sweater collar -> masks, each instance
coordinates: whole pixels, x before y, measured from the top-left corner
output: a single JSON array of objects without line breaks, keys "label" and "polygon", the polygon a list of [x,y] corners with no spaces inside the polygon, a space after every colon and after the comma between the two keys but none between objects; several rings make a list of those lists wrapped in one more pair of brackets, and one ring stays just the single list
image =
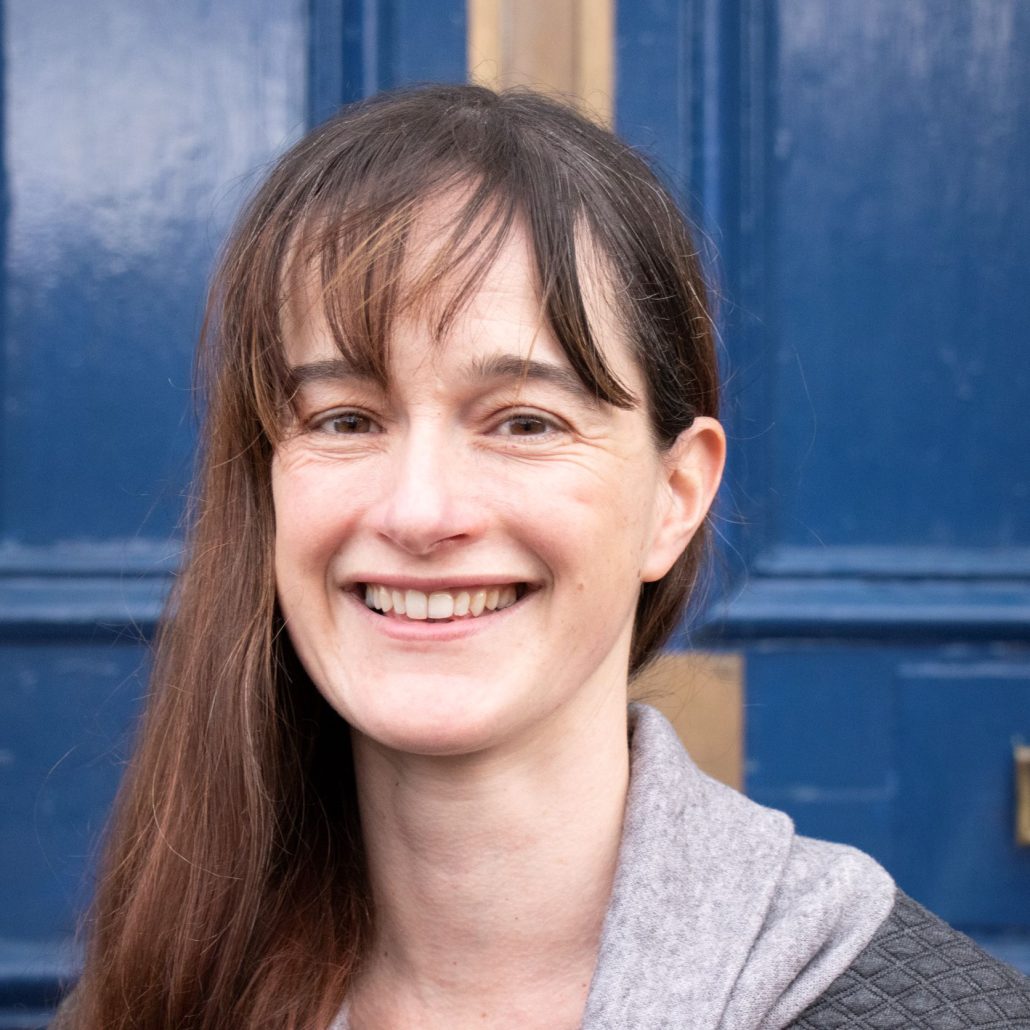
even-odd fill
[{"label": "sweater collar", "polygon": [[785,1014],[796,1015],[848,966],[889,912],[894,894],[890,878],[872,860],[851,849],[797,837],[787,815],[758,805],[700,772],[688,756],[671,725],[653,707],[630,706],[631,773],[617,870],[583,1022],[584,1030],[689,1025],[696,1030],[782,1026]]}]

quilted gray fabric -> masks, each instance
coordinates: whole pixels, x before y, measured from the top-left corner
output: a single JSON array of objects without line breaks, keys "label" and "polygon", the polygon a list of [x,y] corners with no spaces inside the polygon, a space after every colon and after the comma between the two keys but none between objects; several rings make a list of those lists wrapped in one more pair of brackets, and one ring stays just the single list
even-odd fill
[{"label": "quilted gray fabric", "polygon": [[1030,1028],[1030,979],[993,957],[899,891],[891,914],[849,968],[787,1030],[961,1030],[965,1028]]}]

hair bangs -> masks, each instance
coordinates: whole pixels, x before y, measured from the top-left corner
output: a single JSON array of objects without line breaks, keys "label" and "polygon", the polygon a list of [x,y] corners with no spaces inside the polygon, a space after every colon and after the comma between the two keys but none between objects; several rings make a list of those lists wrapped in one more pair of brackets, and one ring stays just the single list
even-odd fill
[{"label": "hair bangs", "polygon": [[[289,363],[290,334],[309,318],[326,331],[348,367],[388,389],[390,385],[390,347],[397,321],[409,317],[425,327],[428,345],[438,346],[477,292],[505,243],[519,223],[528,235],[540,307],[540,324],[549,327],[581,381],[601,400],[625,408],[638,402],[611,371],[592,330],[583,283],[588,251],[595,252],[588,269],[609,264],[602,243],[588,228],[585,213],[555,202],[553,182],[539,182],[541,168],[526,176],[490,174],[490,169],[425,170],[385,197],[372,169],[365,169],[371,181],[351,190],[310,197],[291,212],[272,268],[262,262],[251,269],[252,316],[235,324],[250,325],[250,376],[257,421],[274,447],[291,417],[297,387]],[[274,317],[262,305],[270,294],[279,298]]]}]

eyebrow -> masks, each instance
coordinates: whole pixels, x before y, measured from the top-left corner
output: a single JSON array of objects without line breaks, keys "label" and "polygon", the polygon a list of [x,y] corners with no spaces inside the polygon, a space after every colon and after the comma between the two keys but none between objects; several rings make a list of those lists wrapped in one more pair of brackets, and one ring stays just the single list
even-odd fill
[{"label": "eyebrow", "polygon": [[554,386],[577,399],[596,403],[597,398],[572,369],[548,362],[543,362],[508,354],[474,359],[462,375],[469,380],[509,380],[542,382]]},{"label": "eyebrow", "polygon": [[342,357],[338,357],[291,366],[289,370],[291,386],[296,389],[309,384],[338,381],[356,378],[364,380],[371,380],[375,378],[370,370],[361,369]]},{"label": "eyebrow", "polygon": [[[504,380],[531,381],[550,384],[579,400],[596,404],[598,399],[573,370],[553,363],[527,359],[511,354],[474,358],[459,374],[461,379],[472,382],[482,380]],[[371,371],[357,367],[342,356],[297,365],[290,368],[291,386],[297,389],[309,384],[358,379],[367,381],[376,379]]]}]

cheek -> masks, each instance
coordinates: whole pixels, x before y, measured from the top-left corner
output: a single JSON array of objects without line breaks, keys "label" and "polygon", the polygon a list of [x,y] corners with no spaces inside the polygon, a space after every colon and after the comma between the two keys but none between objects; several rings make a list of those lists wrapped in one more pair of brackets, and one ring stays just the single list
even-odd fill
[{"label": "cheek", "polygon": [[607,539],[608,545],[602,548],[604,553],[616,552],[626,557],[639,555],[650,539],[655,513],[655,505],[660,489],[659,480],[649,461],[641,460],[620,462],[603,476],[585,477],[578,482],[568,496],[576,511],[576,518],[584,532],[592,532],[602,544]]},{"label": "cheek", "polygon": [[620,615],[628,599],[634,599],[642,563],[651,538],[655,484],[654,478],[629,465],[598,474],[593,469],[521,489],[518,496],[525,499],[513,507],[509,498],[508,517],[512,526],[521,526],[520,532],[533,532],[532,546],[554,572],[565,575],[563,582],[599,615],[617,610]]},{"label": "cheek", "polygon": [[324,574],[327,562],[351,529],[355,507],[354,493],[333,482],[333,477],[314,463],[291,463],[276,461],[272,468],[272,491],[275,519],[275,558],[277,581],[280,585],[316,574]]}]

